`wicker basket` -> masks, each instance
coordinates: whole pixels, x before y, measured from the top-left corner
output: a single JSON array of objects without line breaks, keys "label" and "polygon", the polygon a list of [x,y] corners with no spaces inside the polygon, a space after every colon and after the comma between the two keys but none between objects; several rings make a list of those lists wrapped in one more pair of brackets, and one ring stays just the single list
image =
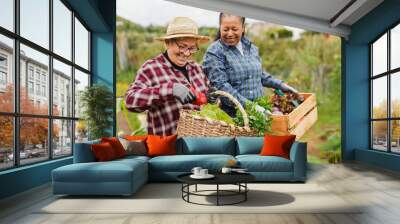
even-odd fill
[{"label": "wicker basket", "polygon": [[240,127],[235,125],[229,124],[225,122],[211,119],[191,114],[192,110],[181,110],[177,128],[177,136],[207,136],[211,137],[222,136],[258,136],[259,134],[254,130],[249,127],[249,121],[248,116],[244,109],[237,99],[228,93],[223,91],[215,91],[214,93],[219,96],[227,97],[231,101],[232,101],[243,115],[244,127]]}]

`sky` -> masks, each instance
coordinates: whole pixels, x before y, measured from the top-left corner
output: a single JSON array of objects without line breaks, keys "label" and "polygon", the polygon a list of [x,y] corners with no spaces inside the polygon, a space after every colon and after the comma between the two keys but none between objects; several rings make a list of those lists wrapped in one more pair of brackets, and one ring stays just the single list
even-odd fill
[{"label": "sky", "polygon": [[[163,0],[117,0],[117,15],[141,25],[146,26],[151,24],[156,25],[162,25],[166,26],[169,21],[173,18],[177,16],[185,16],[189,17],[193,19],[197,22],[199,26],[207,26],[218,27],[218,18],[219,12],[211,11],[179,4]],[[304,30],[290,27],[285,27],[293,31],[295,38],[299,36],[299,33]],[[249,19],[246,18],[247,23],[251,23],[259,20]]]}]

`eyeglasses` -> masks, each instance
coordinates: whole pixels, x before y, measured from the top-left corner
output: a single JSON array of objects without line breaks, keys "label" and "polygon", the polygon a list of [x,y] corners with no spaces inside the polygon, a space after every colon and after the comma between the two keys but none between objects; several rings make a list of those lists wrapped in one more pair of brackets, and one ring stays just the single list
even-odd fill
[{"label": "eyeglasses", "polygon": [[175,43],[179,49],[180,53],[184,53],[189,52],[190,54],[194,54],[195,53],[199,50],[197,46],[195,47],[188,47],[180,45],[176,40]]}]

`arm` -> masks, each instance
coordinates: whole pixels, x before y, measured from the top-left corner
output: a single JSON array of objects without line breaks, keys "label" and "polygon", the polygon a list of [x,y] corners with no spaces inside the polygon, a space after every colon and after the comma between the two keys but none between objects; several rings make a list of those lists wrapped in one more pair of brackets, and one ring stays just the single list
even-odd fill
[{"label": "arm", "polygon": [[131,84],[127,91],[125,95],[125,104],[127,109],[134,112],[142,112],[149,109],[153,106],[161,104],[165,101],[175,100],[172,93],[173,86],[173,82],[164,83],[159,85],[151,86],[151,77],[156,74],[151,74],[152,69],[147,69],[141,68],[138,72],[135,82]]},{"label": "arm", "polygon": [[230,93],[233,96],[244,106],[247,99],[243,96],[235,89],[230,85],[228,76],[226,72],[226,68],[224,64],[224,60],[223,56],[209,49],[206,53],[204,58],[203,69],[205,73],[206,73],[211,84],[213,86],[220,90]]},{"label": "arm", "polygon": [[277,89],[281,89],[281,85],[283,84],[283,81],[275,78],[272,75],[265,71],[264,70],[262,76],[261,80],[262,84],[264,87],[268,87]]}]

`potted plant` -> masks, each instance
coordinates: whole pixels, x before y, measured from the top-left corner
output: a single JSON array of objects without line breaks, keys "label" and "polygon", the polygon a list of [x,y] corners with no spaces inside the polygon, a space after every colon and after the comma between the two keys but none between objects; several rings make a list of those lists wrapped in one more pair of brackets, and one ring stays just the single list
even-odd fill
[{"label": "potted plant", "polygon": [[90,140],[108,136],[111,134],[107,131],[112,126],[113,106],[113,95],[109,88],[104,85],[100,84],[95,84],[87,87],[80,93],[80,105],[79,105],[82,109],[82,117],[87,127],[88,132],[88,136]]}]

